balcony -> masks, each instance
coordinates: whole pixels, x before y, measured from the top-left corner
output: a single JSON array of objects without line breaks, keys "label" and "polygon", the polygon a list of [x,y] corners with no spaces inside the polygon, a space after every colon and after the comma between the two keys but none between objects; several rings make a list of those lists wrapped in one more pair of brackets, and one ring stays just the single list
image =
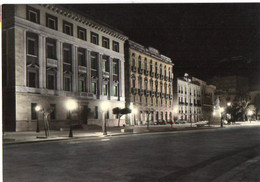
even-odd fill
[{"label": "balcony", "polygon": [[109,78],[109,72],[103,72],[103,77],[105,78]]},{"label": "balcony", "polygon": [[136,72],[136,67],[134,66],[132,66],[132,72]]},{"label": "balcony", "polygon": [[87,72],[87,67],[83,66],[78,66],[78,71],[79,73],[83,73],[86,74]]},{"label": "balcony", "polygon": [[193,104],[191,103],[188,105],[193,106]]},{"label": "balcony", "polygon": [[160,93],[158,92],[156,92],[156,97],[160,97]]},{"label": "balcony", "polygon": [[150,94],[152,97],[155,96],[155,92],[154,91],[150,91]]},{"label": "balcony", "polygon": [[185,102],[185,105],[188,106],[188,102]]},{"label": "balcony", "polygon": [[157,78],[159,78],[159,74],[157,73],[155,73],[155,78],[159,79]]},{"label": "balcony", "polygon": [[53,59],[47,58],[47,66],[50,67],[57,67],[57,62],[58,64],[57,60]]},{"label": "balcony", "polygon": [[133,95],[136,95],[137,93],[137,89],[136,88],[132,88],[131,90]]},{"label": "balcony", "polygon": [[163,79],[163,75],[161,73],[160,78],[162,81]]},{"label": "balcony", "polygon": [[179,102],[179,105],[184,105],[184,102]]},{"label": "balcony", "polygon": [[144,70],[144,73],[147,77],[149,73],[148,70]]},{"label": "balcony", "polygon": [[153,77],[154,76],[154,72],[150,72],[150,76]]},{"label": "balcony", "polygon": [[139,74],[143,74],[143,69],[139,68],[138,71]]},{"label": "balcony", "polygon": [[149,96],[150,95],[150,91],[146,90],[144,91],[146,96]]}]

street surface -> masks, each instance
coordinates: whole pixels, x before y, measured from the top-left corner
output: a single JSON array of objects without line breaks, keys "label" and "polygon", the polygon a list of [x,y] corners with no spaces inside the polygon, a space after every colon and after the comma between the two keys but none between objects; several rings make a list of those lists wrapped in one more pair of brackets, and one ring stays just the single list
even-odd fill
[{"label": "street surface", "polygon": [[125,181],[130,181],[134,182],[139,181],[196,181],[200,182],[207,181],[223,182],[224,181],[260,181],[260,126],[245,126],[229,128],[192,131],[168,132],[106,137],[83,139],[75,139],[63,141],[38,143],[7,145],[3,147],[3,168],[4,182],[60,182]]}]

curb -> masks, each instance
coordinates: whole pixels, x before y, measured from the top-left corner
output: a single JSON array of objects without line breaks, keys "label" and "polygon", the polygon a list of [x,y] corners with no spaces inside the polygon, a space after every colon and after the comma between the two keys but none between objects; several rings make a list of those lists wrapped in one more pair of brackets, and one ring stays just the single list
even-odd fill
[{"label": "curb", "polygon": [[[116,133],[114,134],[112,133],[102,137],[124,136],[131,135],[150,134],[168,133],[181,132],[199,131],[217,129],[222,129],[220,128],[222,127],[208,127],[192,128],[186,127],[183,129],[178,129],[166,131],[151,131],[127,133]],[[89,138],[97,138],[101,136],[76,136],[74,137],[63,137],[51,139],[35,140],[23,141],[19,141],[9,142],[5,143],[3,139],[3,146],[7,146],[11,145],[36,143],[49,142],[64,141],[69,140]],[[223,130],[225,127],[222,128]]]}]

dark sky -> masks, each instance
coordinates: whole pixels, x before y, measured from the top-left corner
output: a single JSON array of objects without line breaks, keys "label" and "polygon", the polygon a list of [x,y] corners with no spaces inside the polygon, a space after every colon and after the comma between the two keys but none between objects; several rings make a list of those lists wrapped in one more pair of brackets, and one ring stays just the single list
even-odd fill
[{"label": "dark sky", "polygon": [[76,5],[69,5],[69,6],[106,23],[120,30],[132,40],[137,42],[145,46],[150,46],[156,48],[163,54],[171,58],[175,65],[175,73],[180,74],[186,72],[198,77],[206,80],[215,75],[233,74],[246,75],[250,77],[259,77],[259,64],[260,52],[259,48],[260,40],[260,4],[241,4],[243,3],[229,4],[224,4],[128,4]]}]

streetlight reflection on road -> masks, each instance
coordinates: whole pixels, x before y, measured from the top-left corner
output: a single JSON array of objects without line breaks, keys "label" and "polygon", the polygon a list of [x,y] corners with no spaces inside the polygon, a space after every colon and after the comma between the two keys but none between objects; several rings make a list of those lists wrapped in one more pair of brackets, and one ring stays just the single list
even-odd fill
[{"label": "streetlight reflection on road", "polygon": [[102,125],[103,135],[107,135],[106,121],[105,114],[108,110],[110,106],[109,102],[107,101],[105,101],[101,103],[101,107],[102,117]]},{"label": "streetlight reflection on road", "polygon": [[78,106],[76,101],[71,99],[66,102],[66,107],[69,112],[70,126],[70,128],[69,137],[73,137],[73,132],[72,119],[71,112],[77,108],[77,106]]}]

